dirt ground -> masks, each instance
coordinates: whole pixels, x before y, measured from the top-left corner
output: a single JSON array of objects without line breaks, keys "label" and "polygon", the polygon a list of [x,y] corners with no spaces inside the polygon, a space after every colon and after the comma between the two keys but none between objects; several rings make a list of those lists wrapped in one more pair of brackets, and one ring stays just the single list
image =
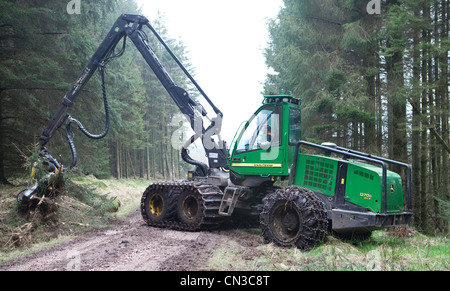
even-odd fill
[{"label": "dirt ground", "polygon": [[228,231],[206,232],[187,232],[149,227],[144,223],[139,210],[135,210],[114,228],[106,230],[97,230],[55,246],[49,249],[37,252],[24,257],[0,264],[0,270],[20,271],[25,270],[94,270],[98,271],[119,270],[207,270],[207,261],[213,254],[216,249],[225,239]]}]

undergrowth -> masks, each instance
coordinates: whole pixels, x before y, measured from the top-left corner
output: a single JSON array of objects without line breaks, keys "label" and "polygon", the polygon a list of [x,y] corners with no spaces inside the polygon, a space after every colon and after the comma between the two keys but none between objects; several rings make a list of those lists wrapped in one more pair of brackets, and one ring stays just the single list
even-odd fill
[{"label": "undergrowth", "polygon": [[[0,189],[0,257],[7,253],[26,250],[35,244],[51,241],[58,238],[74,236],[93,229],[105,228],[117,221],[116,211],[120,202],[108,192],[105,193],[106,183],[91,177],[82,177],[64,174],[64,181],[56,191],[57,195],[48,196],[43,195],[33,203],[26,204],[17,202],[16,196],[25,185],[22,180],[21,186],[14,187],[6,186]],[[136,189],[136,193],[143,193]]]},{"label": "undergrowth", "polygon": [[370,238],[363,240],[342,240],[329,235],[324,243],[308,252],[303,252],[295,248],[281,248],[271,244],[262,243],[259,229],[239,230],[233,232],[244,232],[246,237],[252,236],[257,243],[252,248],[244,247],[241,236],[234,236],[217,250],[209,262],[207,270],[230,271],[295,271],[312,270],[333,271],[337,270],[358,271],[382,271],[413,270],[417,271],[440,270],[450,270],[450,239],[445,236],[426,236],[407,227],[395,229],[375,231]]}]

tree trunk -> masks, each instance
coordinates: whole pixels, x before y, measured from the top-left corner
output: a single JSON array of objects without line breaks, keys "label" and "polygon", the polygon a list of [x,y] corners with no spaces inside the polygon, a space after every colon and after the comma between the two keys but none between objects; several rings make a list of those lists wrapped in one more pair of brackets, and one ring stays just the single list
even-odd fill
[{"label": "tree trunk", "polygon": [[[0,183],[3,184],[10,184],[7,180],[5,176],[4,167],[4,154],[3,145],[4,141],[3,138],[4,136],[2,124],[3,117],[2,116],[2,108],[1,97],[0,100]],[[0,95],[2,92],[2,90],[0,90]]]},{"label": "tree trunk", "polygon": [[117,139],[116,142],[116,147],[115,145],[116,151],[116,168],[115,166],[116,172],[116,178],[119,179],[121,178],[120,163],[120,148],[119,139]]},{"label": "tree trunk", "polygon": [[[412,181],[416,181],[412,185],[412,193],[413,213],[417,213],[420,208],[421,182],[421,157],[420,128],[421,122],[420,113],[413,109],[412,124],[412,136],[411,140],[412,144]],[[416,105],[420,104],[420,86],[419,82],[420,78],[420,69],[419,32],[417,28],[414,29],[413,44],[413,92],[410,94],[413,94],[412,100]],[[413,217],[414,225],[419,226],[420,224],[420,215],[414,215]],[[420,13],[416,8],[415,15],[418,18]]]}]

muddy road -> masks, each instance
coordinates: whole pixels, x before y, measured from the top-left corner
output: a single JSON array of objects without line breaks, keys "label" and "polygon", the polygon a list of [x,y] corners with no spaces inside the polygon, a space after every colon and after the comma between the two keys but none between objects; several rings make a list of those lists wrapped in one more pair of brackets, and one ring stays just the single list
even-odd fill
[{"label": "muddy road", "polygon": [[0,264],[0,270],[10,270],[15,271],[28,270],[93,270],[97,271],[134,270],[146,270],[150,271],[169,270],[207,270],[207,262],[217,248],[227,238],[227,231],[207,232],[187,232],[149,227],[144,223],[139,210],[135,210],[115,227],[105,230],[97,230],[52,247],[49,249],[30,254],[18,259]]}]

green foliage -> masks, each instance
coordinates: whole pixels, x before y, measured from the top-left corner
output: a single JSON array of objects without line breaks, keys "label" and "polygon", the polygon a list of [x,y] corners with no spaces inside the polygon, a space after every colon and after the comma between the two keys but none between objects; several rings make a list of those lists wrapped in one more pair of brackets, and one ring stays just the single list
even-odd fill
[{"label": "green foliage", "polygon": [[88,183],[84,183],[80,184],[73,181],[70,176],[65,178],[65,191],[67,196],[72,197],[84,204],[92,207],[89,211],[91,215],[98,215],[102,216],[106,214],[111,209],[115,207],[115,202],[106,194],[99,194],[97,189],[100,185],[100,187],[105,187],[100,183],[96,182]]},{"label": "green foliage", "polygon": [[438,204],[438,208],[440,209],[439,217],[443,219],[448,223],[450,223],[450,201],[448,200],[443,200],[437,197],[434,197],[434,198]]},{"label": "green foliage", "polygon": [[436,237],[422,235],[418,233],[405,237],[398,237],[395,230],[383,231],[375,231],[370,238],[363,240],[341,240],[335,237],[329,236],[323,244],[308,252],[302,252],[296,248],[281,248],[271,244],[258,244],[260,233],[260,229],[248,229],[244,230],[231,230],[231,238],[217,250],[209,261],[206,269],[220,271],[337,271],[415,271],[448,270],[450,262],[449,251],[449,238],[440,236]]},{"label": "green foliage", "polygon": [[[277,19],[269,23],[269,30],[272,40],[266,52],[267,64],[273,68],[276,74],[269,76],[266,82],[266,93],[276,90],[283,92],[293,91],[295,96],[302,98],[305,111],[303,121],[304,133],[309,128],[317,128],[322,123],[339,123],[336,137],[350,137],[346,132],[352,128],[354,121],[363,124],[374,121],[366,118],[350,119],[341,119],[336,113],[336,109],[342,113],[343,108],[355,108],[354,113],[365,110],[368,106],[367,102],[362,102],[360,98],[366,96],[369,90],[367,81],[361,80],[356,76],[361,76],[364,69],[360,65],[361,61],[373,52],[371,34],[367,29],[368,21],[363,15],[353,12],[359,10],[363,3],[359,1],[327,1],[323,2],[311,1],[285,1],[285,8],[281,10]],[[333,135],[324,131],[316,131],[321,139],[331,140]]]},{"label": "green foliage", "polygon": [[45,178],[48,174],[48,168],[44,167],[42,158],[41,158],[39,145],[35,144],[31,150],[31,152],[30,156],[25,158],[24,164],[24,168],[26,168],[29,172],[30,179],[37,181],[39,181]]}]

